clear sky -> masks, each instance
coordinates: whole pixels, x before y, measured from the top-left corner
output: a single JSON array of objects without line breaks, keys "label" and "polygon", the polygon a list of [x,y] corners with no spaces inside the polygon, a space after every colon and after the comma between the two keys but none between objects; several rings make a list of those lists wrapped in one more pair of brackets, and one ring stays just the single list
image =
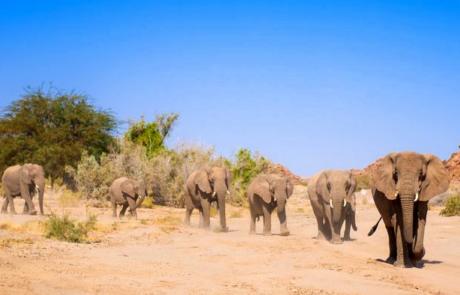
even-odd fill
[{"label": "clear sky", "polygon": [[88,94],[96,106],[112,111],[120,120],[153,119],[156,113],[177,112],[182,116],[168,143],[189,142],[213,146],[218,153],[229,156],[242,146],[255,150],[301,175],[309,175],[323,168],[360,168],[391,151],[410,150],[433,153],[445,159],[460,145],[460,1],[147,1],[0,1],[0,108],[21,96],[26,85],[34,87],[51,82],[56,88],[79,91]]}]

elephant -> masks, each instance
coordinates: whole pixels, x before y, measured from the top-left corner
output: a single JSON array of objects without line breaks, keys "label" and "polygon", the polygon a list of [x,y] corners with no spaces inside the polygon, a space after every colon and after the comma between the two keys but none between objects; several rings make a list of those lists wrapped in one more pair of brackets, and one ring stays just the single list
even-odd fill
[{"label": "elephant", "polygon": [[113,211],[113,217],[117,217],[117,205],[121,205],[122,208],[119,214],[119,218],[123,217],[129,205],[131,215],[137,218],[137,208],[141,205],[147,194],[146,187],[143,181],[138,181],[131,179],[127,177],[121,177],[114,180],[109,190],[109,194],[112,205]]},{"label": "elephant", "polygon": [[354,192],[356,188],[356,180],[350,171],[334,170],[326,170],[313,176],[308,185],[308,193],[311,205],[317,220],[318,232],[317,239],[325,239],[334,244],[340,244],[342,241],[340,232],[344,221],[346,222],[344,240],[350,240],[350,225],[355,231],[357,228],[355,222],[355,206],[356,202],[354,198]]},{"label": "elephant", "polygon": [[190,225],[190,218],[194,208],[198,209],[200,213],[200,227],[210,229],[210,210],[213,202],[217,202],[217,205],[219,213],[221,231],[227,232],[225,201],[226,196],[230,193],[231,176],[229,170],[225,168],[215,166],[210,168],[208,167],[197,170],[190,174],[186,181],[185,188],[185,223],[186,225]]},{"label": "elephant", "polygon": [[424,235],[427,217],[428,201],[435,196],[444,192],[449,188],[450,176],[442,161],[436,156],[429,154],[421,154],[413,152],[392,153],[377,161],[370,173],[373,198],[381,218],[368,234],[373,235],[379,223],[383,219],[388,235],[389,247],[389,256],[385,261],[396,266],[405,267],[418,266],[425,254],[424,241]]},{"label": "elephant", "polygon": [[5,199],[1,211],[2,213],[6,213],[8,205],[10,206],[10,214],[16,214],[13,198],[21,196],[25,201],[23,212],[25,214],[36,215],[37,212],[33,203],[33,198],[37,190],[38,192],[39,206],[41,215],[44,215],[43,205],[45,185],[45,173],[43,167],[37,164],[28,163],[23,165],[17,165],[8,167],[4,172],[2,178],[2,183],[5,195]]},{"label": "elephant", "polygon": [[286,177],[273,174],[258,174],[251,182],[247,190],[247,194],[251,218],[250,223],[250,234],[255,234],[256,230],[256,220],[258,220],[260,216],[263,216],[264,227],[263,232],[264,235],[271,235],[271,215],[275,208],[280,222],[280,236],[288,236],[290,232],[289,231],[287,225],[286,207],[287,199],[293,194],[293,186],[290,180]]}]

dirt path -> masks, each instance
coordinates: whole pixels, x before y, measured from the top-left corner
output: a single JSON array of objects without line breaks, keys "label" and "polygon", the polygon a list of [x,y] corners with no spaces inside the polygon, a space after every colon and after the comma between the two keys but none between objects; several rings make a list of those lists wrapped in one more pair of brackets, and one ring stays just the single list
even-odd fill
[{"label": "dirt path", "polygon": [[[230,233],[222,233],[181,226],[183,211],[167,208],[142,209],[139,213],[141,220],[116,222],[110,217],[110,209],[98,210],[101,242],[90,244],[73,244],[44,239],[30,222],[40,217],[16,216],[0,216],[0,294],[128,294],[242,294],[460,294],[460,217],[441,218],[436,211],[430,211],[426,236],[427,255],[423,269],[400,269],[379,261],[387,257],[386,233],[382,226],[371,239],[365,235],[377,219],[377,211],[370,205],[360,204],[358,208],[358,232],[352,232],[353,241],[338,245],[312,239],[316,234],[316,224],[303,193],[298,191],[289,202],[288,223],[291,233],[288,237],[279,237],[275,214],[273,218],[274,236],[248,235],[248,215],[245,209],[233,208],[229,210]],[[85,211],[82,207],[69,210],[73,216],[83,216]],[[199,218],[195,215],[192,223],[197,224]],[[262,225],[260,221],[257,227],[260,233]],[[211,223],[218,224],[215,217]]]}]

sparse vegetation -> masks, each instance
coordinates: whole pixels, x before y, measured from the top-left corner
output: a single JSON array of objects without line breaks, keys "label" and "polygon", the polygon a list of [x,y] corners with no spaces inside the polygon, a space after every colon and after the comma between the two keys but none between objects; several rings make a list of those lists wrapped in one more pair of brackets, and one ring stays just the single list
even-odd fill
[{"label": "sparse vegetation", "polygon": [[88,233],[95,229],[96,224],[97,220],[95,215],[90,215],[87,220],[83,222],[79,222],[72,219],[66,214],[59,216],[53,213],[44,224],[45,228],[45,237],[69,242],[78,243],[88,242]]},{"label": "sparse vegetation", "polygon": [[447,199],[445,206],[441,211],[440,214],[444,216],[460,216],[460,194],[455,194]]},{"label": "sparse vegetation", "polygon": [[144,208],[150,209],[154,208],[153,198],[149,197],[146,197],[142,203],[141,207]]},{"label": "sparse vegetation", "polygon": [[80,193],[71,191],[66,189],[65,188],[60,196],[59,195],[58,202],[61,207],[77,207],[79,204],[81,198]]},{"label": "sparse vegetation", "polygon": [[368,173],[363,173],[355,176],[357,184],[356,186],[356,190],[357,192],[364,189],[369,189],[370,187],[370,177]]}]

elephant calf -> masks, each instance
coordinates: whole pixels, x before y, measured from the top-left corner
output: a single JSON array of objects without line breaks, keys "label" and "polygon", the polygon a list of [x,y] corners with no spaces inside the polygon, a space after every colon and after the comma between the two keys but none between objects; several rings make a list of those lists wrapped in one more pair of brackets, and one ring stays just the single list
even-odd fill
[{"label": "elephant calf", "polygon": [[340,232],[344,221],[346,222],[346,226],[344,240],[350,240],[350,225],[355,231],[357,228],[355,222],[355,206],[356,202],[353,195],[356,187],[356,181],[352,174],[348,171],[331,170],[322,172],[312,177],[308,185],[308,193],[312,208],[317,219],[318,231],[318,239],[325,239],[329,240],[333,243],[342,243]]},{"label": "elephant calf", "polygon": [[255,177],[248,187],[247,194],[251,216],[250,227],[250,233],[254,234],[256,230],[256,219],[263,215],[264,227],[263,231],[264,235],[271,235],[271,214],[276,209],[280,223],[280,233],[283,237],[289,235],[289,231],[287,227],[286,210],[286,205],[287,199],[293,194],[293,185],[287,178],[273,174],[262,174]]},{"label": "elephant calf", "polygon": [[186,209],[185,216],[185,224],[190,225],[190,218],[194,207],[200,211],[200,227],[209,228],[210,226],[210,210],[212,202],[217,202],[219,213],[221,230],[225,232],[229,230],[226,224],[225,203],[225,197],[229,194],[230,174],[227,168],[213,167],[211,168],[205,168],[193,172],[187,179],[185,187],[186,191],[185,198],[185,205]]},{"label": "elephant calf", "polygon": [[147,193],[146,192],[145,184],[141,181],[137,181],[126,177],[121,177],[115,180],[114,180],[109,190],[110,199],[112,204],[113,210],[113,217],[117,217],[117,205],[121,205],[122,208],[119,214],[119,218],[123,217],[129,205],[131,215],[137,218],[137,213],[136,209],[141,205]]},{"label": "elephant calf", "polygon": [[43,204],[45,184],[45,174],[42,166],[35,164],[26,164],[22,165],[17,165],[9,167],[4,171],[2,178],[2,183],[5,194],[5,199],[1,211],[2,213],[6,213],[9,205],[11,214],[16,214],[13,198],[21,196],[25,201],[23,213],[33,215],[37,214],[37,212],[32,201],[36,191],[38,191],[38,195],[40,212],[43,216],[44,213],[43,208]]}]

